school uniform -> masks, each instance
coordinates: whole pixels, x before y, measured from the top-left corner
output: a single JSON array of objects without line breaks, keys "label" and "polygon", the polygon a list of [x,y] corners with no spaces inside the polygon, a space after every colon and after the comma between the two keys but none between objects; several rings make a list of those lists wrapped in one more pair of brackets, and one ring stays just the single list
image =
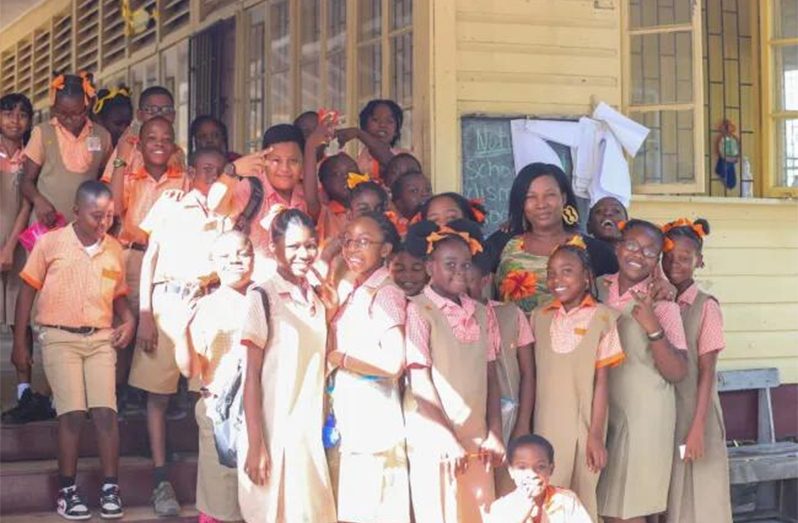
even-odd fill
[{"label": "school uniform", "polygon": [[[368,147],[363,147],[359,152],[356,160],[358,167],[358,171],[362,174],[368,175],[378,183],[382,183],[381,174],[381,168],[380,164],[371,154]],[[391,147],[392,154],[395,155],[402,153],[411,153],[410,149],[406,149],[397,147]]]},{"label": "school uniform", "polygon": [[592,523],[593,521],[575,493],[569,490],[549,485],[545,491],[542,511],[537,518],[530,516],[532,506],[532,502],[522,490],[518,489],[494,502],[490,508],[490,512],[485,516],[484,523]]},{"label": "school uniform", "polygon": [[[73,213],[75,194],[81,183],[88,180],[96,180],[99,173],[112,148],[110,134],[101,126],[88,119],[77,137],[60,124],[55,116],[48,121],[35,126],[24,152],[26,157],[41,168],[37,183],[37,190],[68,220]],[[36,221],[35,213],[30,220]]]},{"label": "school uniform", "polygon": [[[22,172],[24,158],[21,148],[11,157],[0,151],[0,249],[8,242],[22,203],[22,197],[19,186]],[[23,267],[25,260],[25,253],[21,245],[17,244],[13,254],[13,263],[10,270],[2,272],[0,279],[0,325],[13,325],[16,299],[20,286],[19,272]]]},{"label": "school uniform", "polygon": [[[243,469],[244,459],[239,460],[238,479],[239,483],[238,498],[244,520],[261,523],[296,522],[332,523],[337,521],[327,465],[321,439],[327,330],[324,306],[309,286],[301,288],[276,275],[261,285],[269,296],[269,314],[264,310],[261,294],[252,290],[247,295],[247,311],[241,331],[241,342],[265,350],[261,374],[263,433],[271,461],[269,482],[262,486],[253,484]],[[239,442],[239,456],[247,456],[248,442],[245,429]]]},{"label": "school uniform", "polygon": [[[446,417],[450,420],[456,437],[467,453],[478,453],[481,442],[488,436],[487,413],[487,364],[496,360],[500,345],[498,328],[488,315],[485,306],[464,295],[460,297],[461,305],[437,295],[428,285],[421,294],[410,298],[407,321],[407,365],[411,368],[429,368]],[[450,481],[440,461],[440,444],[433,436],[441,430],[419,415],[412,394],[407,396],[405,411],[406,415],[408,450],[410,462],[411,493],[416,521],[456,522],[461,523],[481,522],[481,512],[494,500],[494,480],[492,474],[473,456],[467,471]]]},{"label": "school uniform", "polygon": [[[601,475],[597,489],[599,515],[606,517],[629,518],[664,512],[666,508],[674,447],[674,432],[676,418],[674,388],[656,369],[646,333],[631,314],[635,301],[632,291],[646,294],[650,277],[630,288],[621,296],[619,292],[618,274],[601,277],[597,283],[600,300],[620,313],[616,323],[625,355],[624,363],[611,369],[609,375],[609,415],[607,439],[608,462]],[[676,350],[687,350],[684,331],[678,305],[672,302],[655,302],[654,311],[667,339]]]},{"label": "school uniform", "polygon": [[619,314],[605,305],[598,303],[588,294],[578,306],[567,312],[557,300],[533,310],[532,321],[535,336],[536,400],[534,419],[534,431],[550,441],[555,450],[555,468],[551,478],[551,484],[574,491],[593,518],[598,520],[596,493],[599,474],[590,471],[587,465],[587,442],[591,423],[596,369],[617,366],[624,358],[616,323]]},{"label": "school uniform", "polygon": [[710,403],[705,424],[703,457],[693,462],[684,462],[679,453],[678,446],[684,444],[692,424],[698,397],[698,360],[700,356],[723,349],[725,344],[721,311],[716,299],[700,290],[695,282],[677,298],[685,328],[688,348],[688,375],[676,385],[676,435],[667,514],[669,523],[697,523],[708,521],[723,523],[732,521],[725,428],[716,383],[714,379],[711,388]]},{"label": "school uniform", "polygon": [[322,244],[329,240],[337,237],[344,232],[348,221],[348,210],[342,203],[332,200],[322,204],[317,224],[317,231],[320,243]]},{"label": "school uniform", "polygon": [[116,410],[115,383],[116,352],[111,345],[113,310],[113,300],[127,293],[124,277],[124,265],[121,246],[115,239],[107,235],[95,246],[85,247],[78,238],[73,225],[47,233],[36,243],[20,275],[21,279],[38,291],[38,302],[35,320],[41,330],[39,336],[45,373],[52,390],[57,415],[99,407]]},{"label": "school uniform", "polygon": [[240,330],[248,307],[245,295],[229,287],[223,286],[198,301],[196,312],[189,326],[192,345],[203,362],[200,378],[202,393],[195,406],[195,415],[199,430],[199,443],[196,500],[197,511],[221,521],[238,521],[242,519],[238,503],[237,471],[220,464],[214,442],[213,423],[207,413],[215,407],[215,397],[223,391],[225,384],[229,383],[245,353],[240,343]]},{"label": "school uniform", "polygon": [[154,271],[151,293],[151,307],[158,333],[156,350],[148,354],[139,347],[135,348],[129,380],[129,384],[146,391],[161,394],[171,394],[176,392],[180,374],[174,356],[175,340],[186,335],[185,315],[177,312],[188,306],[185,296],[200,297],[206,293],[208,284],[212,280],[214,272],[210,259],[210,251],[213,241],[221,234],[232,229],[233,224],[228,218],[216,215],[207,208],[206,197],[197,190],[184,191],[168,191],[164,192],[138,227],[149,235],[149,242],[158,241],[158,253]]},{"label": "school uniform", "polygon": [[[133,175],[144,167],[143,155],[136,145],[140,142],[139,134],[141,126],[140,122],[134,121],[122,135],[119,140],[116,147],[112,151],[108,161],[106,164],[100,179],[105,183],[110,183],[115,169],[114,162],[117,158],[121,158],[127,164],[123,169],[123,175],[125,182]],[[184,172],[186,171],[186,155],[182,148],[177,144],[175,150],[170,157],[168,164],[171,168]],[[119,157],[119,144],[126,140],[135,145],[125,157]]]},{"label": "school uniform", "polygon": [[[517,421],[520,398],[520,387],[521,375],[518,359],[518,349],[529,346],[535,341],[529,321],[521,309],[512,303],[504,303],[490,300],[487,305],[488,314],[494,315],[499,329],[501,345],[496,361],[496,368],[501,397],[502,431],[503,443],[507,446]],[[496,495],[502,496],[514,490],[515,485],[510,477],[506,466],[495,469]]]},{"label": "school uniform", "polygon": [[[355,523],[410,522],[410,508],[408,470],[405,444],[405,429],[398,379],[362,375],[340,368],[336,372],[332,400],[338,428],[341,436],[338,482],[338,516],[340,520]],[[335,348],[354,358],[366,359],[376,351],[389,350],[379,345],[384,332],[405,325],[405,295],[391,280],[388,268],[380,268],[350,293],[333,321]]]}]

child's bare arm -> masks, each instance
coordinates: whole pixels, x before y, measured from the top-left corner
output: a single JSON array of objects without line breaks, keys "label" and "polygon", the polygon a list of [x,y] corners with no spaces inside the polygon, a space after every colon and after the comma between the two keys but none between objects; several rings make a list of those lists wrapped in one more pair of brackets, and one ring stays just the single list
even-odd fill
[{"label": "child's bare arm", "polygon": [[587,465],[590,470],[597,473],[606,466],[607,454],[604,444],[605,436],[605,427],[607,418],[608,406],[608,368],[607,366],[596,369],[594,380],[591,420],[588,434],[587,451]]},{"label": "child's bare arm", "polygon": [[190,321],[186,330],[186,335],[180,338],[175,345],[175,360],[179,370],[184,377],[191,378],[201,374],[203,369],[201,358],[196,349],[196,342],[201,342],[199,338],[201,337],[199,330],[201,326],[197,324],[197,319],[195,315]]},{"label": "child's bare arm", "polygon": [[500,400],[500,389],[495,361],[490,361],[487,365],[487,419],[488,433],[485,439],[480,446],[483,462],[487,465],[489,461],[495,466],[499,466],[504,459],[505,451],[502,435],[501,407]]},{"label": "child's bare arm", "polygon": [[24,197],[32,204],[38,220],[48,226],[52,226],[55,222],[55,215],[56,211],[52,203],[39,192],[37,186],[38,178],[42,167],[28,158],[26,158],[23,165],[23,174],[20,183],[20,189]]},{"label": "child's bare arm", "polygon": [[329,355],[328,360],[333,365],[358,374],[394,378],[399,377],[403,371],[405,338],[403,326],[399,325],[391,328],[384,333],[380,341],[380,350],[372,351],[361,359],[337,350]]},{"label": "child's bare arm", "polygon": [[151,237],[146,251],[142,259],[140,278],[139,303],[139,321],[137,335],[137,344],[146,352],[150,352],[154,350],[157,344],[157,331],[154,320],[152,308],[152,288],[156,264],[158,259],[159,248],[159,244],[157,240]]},{"label": "child's bare arm", "polygon": [[21,198],[20,207],[17,214],[12,228],[0,253],[0,258],[2,261],[2,271],[9,270],[13,261],[13,254],[18,242],[18,238],[20,234],[27,226],[29,222],[32,209],[31,203],[26,198]]},{"label": "child's bare arm", "polygon": [[686,439],[685,459],[694,460],[702,458],[704,453],[703,437],[705,429],[707,414],[709,410],[713,385],[716,379],[716,366],[718,351],[713,351],[699,356],[698,363],[698,393],[696,406],[690,430]]},{"label": "child's bare arm", "polygon": [[121,349],[127,347],[135,335],[136,321],[135,317],[126,296],[122,295],[115,298],[113,302],[114,315],[121,319],[122,323],[113,330],[111,342],[114,348]]},{"label": "child's bare arm", "polygon": [[303,164],[303,183],[304,193],[309,215],[315,220],[318,220],[321,207],[318,188],[319,184],[317,164],[317,150],[322,144],[326,143],[334,136],[333,121],[333,113],[327,113],[319,122],[316,128],[310,135],[306,141],[305,146]]},{"label": "child's bare arm", "polygon": [[519,394],[519,405],[518,414],[515,426],[512,432],[512,438],[530,433],[535,397],[535,366],[532,344],[517,348],[517,357],[520,371]]},{"label": "child's bare arm", "polygon": [[254,484],[265,485],[269,475],[270,463],[263,432],[261,372],[266,348],[258,347],[249,342],[244,341],[247,350],[246,355],[246,374],[244,378],[244,388],[243,399],[248,441],[248,453],[246,458],[245,471]]},{"label": "child's bare arm", "polygon": [[[15,325],[20,326],[29,325],[32,307],[37,290],[23,280],[18,293],[15,308]],[[28,371],[33,363],[32,356],[27,349],[26,329],[22,328],[16,328],[13,332],[12,362],[17,370],[21,372]]]},{"label": "child's bare arm", "polygon": [[355,127],[339,129],[336,133],[341,146],[352,139],[357,139],[367,147],[372,157],[376,159],[381,166],[385,166],[394,156],[390,146],[378,138],[359,128]]},{"label": "child's bare arm", "polygon": [[[650,340],[649,345],[656,368],[666,381],[673,383],[681,381],[687,374],[687,363],[686,352],[676,349],[665,334],[664,329],[654,309],[655,305],[650,295],[645,295],[632,291],[636,302],[632,311],[632,315],[649,336],[656,334],[660,337],[655,340]],[[675,308],[675,304],[670,304]]]},{"label": "child's bare arm", "polygon": [[[411,368],[409,374],[411,391],[416,402],[419,415],[429,420],[440,429],[437,436],[439,440],[443,438],[446,443],[443,452],[447,453],[451,459],[460,459],[465,458],[465,451],[457,439],[450,421],[444,412],[440,398],[432,380],[430,368]],[[436,434],[425,434],[425,439],[434,438]],[[454,456],[459,452],[460,456]]]}]

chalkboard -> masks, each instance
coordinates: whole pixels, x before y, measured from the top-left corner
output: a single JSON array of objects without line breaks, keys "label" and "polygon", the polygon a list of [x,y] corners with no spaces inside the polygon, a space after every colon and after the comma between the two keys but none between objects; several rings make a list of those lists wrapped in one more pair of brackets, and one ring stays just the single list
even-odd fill
[{"label": "chalkboard", "polygon": [[[507,219],[508,206],[510,190],[516,175],[513,154],[510,121],[521,117],[496,117],[466,116],[461,119],[462,147],[462,180],[463,194],[470,199],[481,199],[488,211],[483,230],[486,236],[492,232]],[[569,147],[552,142],[548,142],[559,156],[569,178],[572,170],[572,162]]]}]

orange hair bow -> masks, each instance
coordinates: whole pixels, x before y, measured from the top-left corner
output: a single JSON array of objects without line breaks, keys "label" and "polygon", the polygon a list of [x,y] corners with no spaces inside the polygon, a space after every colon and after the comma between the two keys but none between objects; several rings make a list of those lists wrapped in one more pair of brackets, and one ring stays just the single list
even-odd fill
[{"label": "orange hair bow", "polygon": [[474,214],[477,223],[482,224],[484,223],[486,218],[485,213],[481,210],[484,206],[484,201],[481,199],[472,199],[468,201],[468,202],[473,214]]},{"label": "orange hair bow", "polygon": [[662,226],[661,229],[664,234],[666,234],[671,230],[675,228],[683,227],[687,227],[691,228],[698,237],[702,238],[706,236],[706,232],[702,224],[693,222],[686,218],[680,218]]},{"label": "orange hair bow", "polygon": [[51,106],[55,104],[56,93],[64,88],[65,82],[65,78],[63,74],[59,74],[53,78],[50,84],[50,88],[49,97]]},{"label": "orange hair bow", "polygon": [[616,225],[619,231],[623,231],[627,224],[627,221],[623,220],[621,220],[617,222]]},{"label": "orange hair bow", "polygon": [[117,97],[117,96],[130,97],[130,93],[128,89],[124,87],[118,88],[114,87],[104,96],[96,101],[93,107],[94,114],[99,114],[102,110],[105,103]]},{"label": "orange hair bow", "polygon": [[348,189],[352,190],[359,185],[363,183],[371,181],[370,175],[366,174],[362,174],[355,172],[348,172],[346,182]]},{"label": "orange hair bow", "polygon": [[78,75],[82,80],[82,88],[84,92],[84,103],[88,106],[92,98],[94,98],[96,94],[96,91],[92,83],[91,78],[88,72],[83,70],[78,73]]},{"label": "orange hair bow", "polygon": [[666,236],[664,239],[663,244],[662,251],[665,253],[670,252],[675,246],[675,245],[672,239]]},{"label": "orange hair bow", "polygon": [[483,251],[482,244],[475,238],[471,237],[469,233],[464,231],[457,231],[447,226],[441,226],[438,230],[431,233],[426,238],[428,246],[427,249],[427,254],[432,253],[435,243],[450,237],[456,236],[462,238],[467,244],[472,255],[472,256]]}]

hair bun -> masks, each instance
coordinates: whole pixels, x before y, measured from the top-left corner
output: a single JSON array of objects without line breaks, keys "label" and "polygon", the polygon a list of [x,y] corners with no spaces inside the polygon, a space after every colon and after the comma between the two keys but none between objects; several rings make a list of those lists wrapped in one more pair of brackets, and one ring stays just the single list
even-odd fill
[{"label": "hair bun", "polygon": [[702,218],[698,218],[693,221],[694,225],[703,227],[704,233],[707,237],[710,233],[710,225],[708,221],[706,219]]}]

